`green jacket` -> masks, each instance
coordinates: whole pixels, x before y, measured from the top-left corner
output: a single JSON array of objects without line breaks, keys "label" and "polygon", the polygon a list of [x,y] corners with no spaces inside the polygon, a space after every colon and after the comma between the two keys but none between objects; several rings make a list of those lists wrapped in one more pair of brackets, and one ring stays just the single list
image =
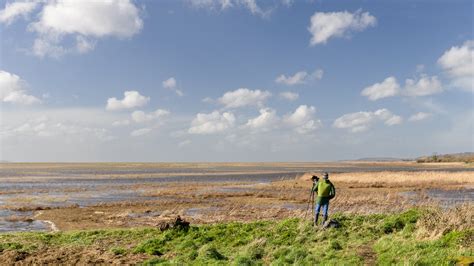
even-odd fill
[{"label": "green jacket", "polygon": [[313,184],[312,191],[317,194],[316,204],[317,203],[321,204],[325,204],[327,203],[333,198],[334,198],[336,193],[334,185],[328,180],[323,179]]}]

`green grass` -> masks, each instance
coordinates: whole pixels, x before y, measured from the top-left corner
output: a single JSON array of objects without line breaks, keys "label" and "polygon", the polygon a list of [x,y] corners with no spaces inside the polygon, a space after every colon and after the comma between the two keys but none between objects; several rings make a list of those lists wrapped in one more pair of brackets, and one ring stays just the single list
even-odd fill
[{"label": "green grass", "polygon": [[433,265],[451,265],[463,260],[472,261],[473,253],[472,241],[474,233],[473,229],[447,232],[438,239],[430,240],[421,240],[416,238],[417,222],[423,215],[423,211],[414,209],[400,214],[386,215],[351,215],[337,214],[333,216],[342,224],[342,228],[325,230],[313,227],[310,222],[297,219],[288,219],[280,221],[263,221],[247,223],[231,223],[195,226],[190,227],[188,231],[170,230],[162,232],[152,228],[145,228],[48,233],[21,233],[0,235],[0,250],[18,250],[31,253],[46,247],[60,247],[67,246],[89,248],[108,246],[111,255],[120,256],[147,254],[149,259],[142,264],[149,265],[159,264],[238,265],[285,265],[289,264],[306,265],[322,264],[335,265],[359,265],[370,260],[381,265],[404,264]]}]

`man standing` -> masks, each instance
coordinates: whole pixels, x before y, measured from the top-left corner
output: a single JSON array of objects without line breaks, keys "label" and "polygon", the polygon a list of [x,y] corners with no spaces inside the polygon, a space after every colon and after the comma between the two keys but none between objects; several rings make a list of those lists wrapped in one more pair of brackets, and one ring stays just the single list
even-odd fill
[{"label": "man standing", "polygon": [[315,210],[314,225],[318,225],[318,220],[321,208],[323,209],[323,224],[325,223],[328,217],[328,213],[329,203],[330,200],[335,197],[335,188],[333,184],[329,180],[329,176],[327,172],[323,176],[323,180],[318,181],[313,184],[313,192],[317,193],[317,197],[316,201]]}]

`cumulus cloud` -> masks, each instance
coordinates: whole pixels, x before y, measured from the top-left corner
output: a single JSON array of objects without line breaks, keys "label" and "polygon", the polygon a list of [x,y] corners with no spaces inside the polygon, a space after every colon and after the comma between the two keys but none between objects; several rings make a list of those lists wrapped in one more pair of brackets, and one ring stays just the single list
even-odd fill
[{"label": "cumulus cloud", "polygon": [[363,89],[360,95],[366,96],[369,100],[374,101],[384,98],[400,95],[411,97],[415,97],[426,96],[435,94],[440,93],[444,91],[443,87],[440,81],[437,76],[428,76],[425,74],[420,74],[420,76],[416,78],[410,79],[406,79],[405,83],[402,89],[394,76],[390,76],[380,83],[376,83],[370,86]]},{"label": "cumulus cloud", "polygon": [[162,109],[158,109],[155,111],[150,113],[146,113],[142,111],[135,111],[131,114],[132,120],[138,123],[142,123],[152,121],[166,116],[170,114],[171,113],[167,110]]},{"label": "cumulus cloud", "polygon": [[415,114],[413,114],[413,115],[409,117],[408,121],[414,122],[417,121],[421,121],[427,119],[433,115],[430,113],[419,112]]},{"label": "cumulus cloud", "polygon": [[239,88],[238,90],[226,92],[223,96],[218,99],[218,102],[223,105],[227,108],[235,108],[247,106],[263,106],[264,102],[272,95],[269,91],[254,90],[250,90],[246,88]]},{"label": "cumulus cloud", "polygon": [[443,92],[443,87],[437,76],[430,76],[422,75],[419,79],[406,79],[403,94],[410,97],[426,96]]},{"label": "cumulus cloud", "polygon": [[344,37],[348,36],[353,32],[362,31],[367,28],[375,26],[378,20],[367,12],[363,12],[360,10],[355,11],[357,12],[351,13],[347,11],[339,12],[316,12],[311,18],[310,25],[308,29],[312,36],[310,43],[311,46],[326,43],[330,38],[337,37]]},{"label": "cumulus cloud", "polygon": [[0,100],[3,102],[8,102],[17,104],[21,104],[28,105],[41,102],[41,100],[34,96],[27,94],[26,87],[26,82],[17,75],[1,70],[0,71]]},{"label": "cumulus cloud", "polygon": [[[143,28],[143,22],[140,17],[139,10],[132,1],[128,0],[108,1],[87,1],[64,0],[60,1],[49,1],[44,4],[42,10],[39,14],[39,19],[29,25],[29,29],[37,34],[33,47],[33,53],[38,56],[42,57],[46,56],[59,57],[66,53],[74,51],[81,53],[88,52],[94,48],[96,39],[107,37],[129,38],[138,33]],[[64,36],[72,36],[76,41],[75,47],[64,47]]]},{"label": "cumulus cloud", "polygon": [[286,91],[288,92],[282,92],[278,95],[280,95],[280,98],[285,99],[289,101],[294,101],[298,99],[299,98],[299,94],[294,92]]},{"label": "cumulus cloud", "polygon": [[177,82],[175,78],[174,77],[170,77],[170,78],[162,82],[163,87],[167,89],[169,89],[175,92],[178,96],[182,96],[184,95],[182,91],[177,88]]},{"label": "cumulus cloud", "polygon": [[401,124],[403,120],[401,116],[395,115],[386,109],[380,109],[373,112],[358,112],[346,114],[336,119],[332,125],[336,128],[347,129],[351,132],[356,133],[365,131],[369,129],[371,125],[378,121],[382,121],[385,125],[391,126]]},{"label": "cumulus cloud", "polygon": [[369,100],[373,101],[384,98],[394,96],[399,94],[400,90],[400,86],[397,81],[395,77],[392,76],[387,78],[382,82],[380,83],[376,83],[370,86],[363,89],[361,93],[361,95],[368,97]]},{"label": "cumulus cloud", "polygon": [[294,112],[286,115],[283,120],[286,125],[294,129],[297,133],[304,134],[311,132],[320,127],[322,124],[320,120],[314,118],[314,116],[316,109],[314,106],[300,105]]},{"label": "cumulus cloud", "polygon": [[137,91],[125,91],[124,93],[124,97],[122,100],[118,100],[118,99],[114,97],[107,100],[107,104],[106,109],[112,111],[125,109],[129,109],[146,105],[149,102],[150,98],[148,97],[143,96]]},{"label": "cumulus cloud", "polygon": [[277,115],[275,110],[270,108],[264,108],[259,110],[260,114],[260,115],[254,118],[249,119],[245,126],[246,127],[255,130],[267,131],[271,129],[277,124],[279,119]]},{"label": "cumulus cloud", "polygon": [[8,2],[5,4],[5,8],[1,10],[0,11],[0,22],[8,25],[10,24],[19,17],[21,17],[25,18],[36,8],[39,3],[40,2],[34,1],[19,1],[15,2],[9,3]]},{"label": "cumulus cloud", "polygon": [[470,40],[465,42],[462,46],[456,46],[452,47],[443,54],[438,60],[438,64],[443,68],[447,75],[451,78],[453,86],[463,89],[467,91],[474,92],[474,40]]},{"label": "cumulus cloud", "polygon": [[131,132],[130,135],[133,137],[137,137],[149,134],[152,130],[151,128],[140,128],[142,129],[138,129]]},{"label": "cumulus cloud", "polygon": [[310,74],[306,71],[300,71],[296,73],[293,75],[289,75],[287,76],[283,74],[277,77],[275,80],[276,83],[284,84],[289,86],[307,83],[308,82],[312,80],[318,80],[322,79],[324,73],[322,69],[317,69],[317,70]]},{"label": "cumulus cloud", "polygon": [[235,116],[230,112],[225,112],[221,114],[219,111],[214,111],[208,114],[202,113],[198,113],[191,123],[191,127],[189,128],[188,133],[193,134],[211,134],[223,132],[233,127],[235,123]]}]

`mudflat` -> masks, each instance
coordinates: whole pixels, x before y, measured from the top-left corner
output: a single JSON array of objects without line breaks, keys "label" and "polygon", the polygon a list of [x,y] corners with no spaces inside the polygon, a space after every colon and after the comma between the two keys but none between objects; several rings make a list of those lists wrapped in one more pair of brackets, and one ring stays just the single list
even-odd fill
[{"label": "mudflat", "polygon": [[236,221],[272,220],[304,216],[308,211],[307,205],[312,174],[319,175],[324,171],[328,172],[337,189],[337,196],[331,203],[331,212],[367,214],[400,212],[417,206],[437,206],[448,208],[462,204],[472,205],[474,198],[474,165],[462,163],[422,164],[414,162],[345,162],[319,163],[301,162],[297,163],[1,163],[0,175],[0,232],[19,231],[39,231],[154,226],[159,222],[179,215],[195,224]]}]

